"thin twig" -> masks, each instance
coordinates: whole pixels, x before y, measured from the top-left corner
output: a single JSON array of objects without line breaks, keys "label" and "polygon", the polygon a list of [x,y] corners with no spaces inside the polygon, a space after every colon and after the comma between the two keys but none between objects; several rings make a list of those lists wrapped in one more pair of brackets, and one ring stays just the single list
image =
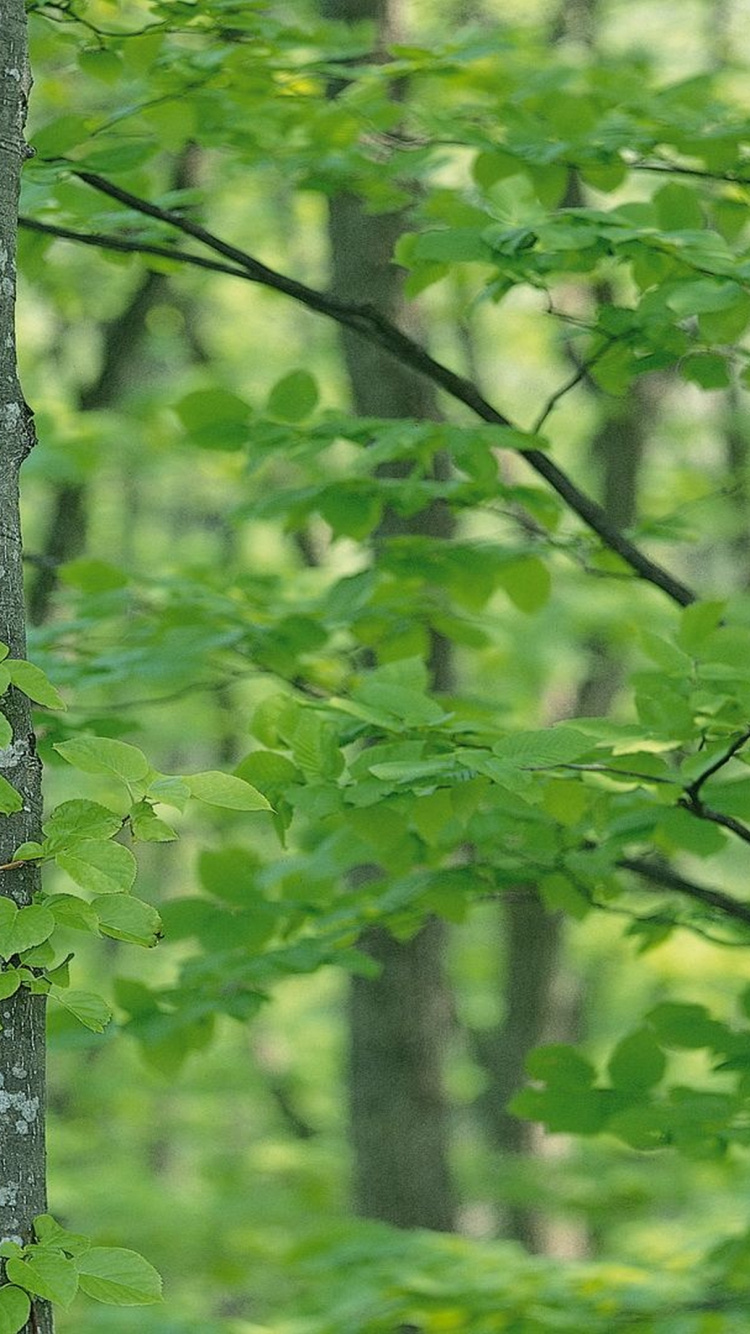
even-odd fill
[{"label": "thin twig", "polygon": [[718,182],[746,185],[750,185],[750,176],[743,176],[734,172],[714,172],[703,169],[661,161],[636,160],[627,164],[630,169],[657,173],[678,175]]},{"label": "thin twig", "polygon": [[705,805],[700,799],[692,799],[687,796],[680,799],[678,804],[689,811],[698,818],[721,826],[732,832],[744,842],[750,844],[750,828],[741,821],[731,816],[723,814]]},{"label": "thin twig", "polygon": [[551,395],[532,428],[532,434],[538,434],[561,399],[586,378],[589,371],[612,343],[612,339],[607,337],[603,346],[599,348],[595,354],[581,364],[573,375]]}]

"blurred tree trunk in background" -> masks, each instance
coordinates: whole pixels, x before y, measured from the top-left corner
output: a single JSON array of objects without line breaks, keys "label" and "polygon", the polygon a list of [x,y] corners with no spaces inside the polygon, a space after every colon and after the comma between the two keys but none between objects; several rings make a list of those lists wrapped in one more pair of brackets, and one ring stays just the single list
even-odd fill
[{"label": "blurred tree trunk in background", "polygon": [[[508,1101],[525,1083],[525,1061],[530,1051],[542,1041],[578,1041],[577,1002],[560,971],[563,944],[561,916],[546,911],[534,886],[522,886],[504,899],[501,921],[505,960],[502,984],[504,1017],[497,1029],[473,1034],[475,1052],[485,1071],[488,1083],[476,1103],[491,1143],[501,1154],[519,1156],[539,1153],[539,1129],[532,1122],[519,1120],[506,1110]],[[651,412],[655,406],[641,384],[624,403],[618,401],[607,411],[591,445],[592,460],[599,465],[602,502],[618,528],[627,529],[635,517],[638,479]],[[607,713],[620,684],[621,675],[616,660],[606,644],[589,643],[587,670],[570,705],[570,716],[595,716]],[[540,1209],[531,1204],[510,1204],[500,1230],[536,1253],[581,1252],[585,1247],[583,1237],[561,1238],[560,1230],[550,1226]]]},{"label": "blurred tree trunk in background", "polygon": [[[122,310],[101,327],[101,365],[95,380],[78,394],[78,405],[81,412],[93,412],[115,407],[135,384],[146,366],[139,354],[147,328],[147,316],[169,289],[169,277],[158,272],[147,271]],[[45,544],[36,559],[38,568],[28,594],[29,620],[32,625],[42,625],[48,618],[59,566],[81,554],[86,546],[88,523],[89,488],[84,480],[63,482],[53,490]],[[176,164],[174,175],[174,189],[185,189],[195,183],[199,150],[193,145],[184,150]],[[200,352],[188,328],[186,336],[191,349],[199,357]]]},{"label": "blurred tree trunk in background", "polygon": [[[95,411],[115,406],[134,378],[134,359],[145,328],[146,316],[162,292],[167,280],[163,275],[150,272],[141,281],[122,312],[102,327],[102,364],[95,381],[78,395],[81,412]],[[60,565],[80,555],[85,548],[88,519],[88,486],[82,480],[62,483],[54,490],[44,548],[39,558],[39,569],[29,592],[29,620],[34,625],[44,624],[49,615],[51,598],[57,583],[57,571]]]},{"label": "blurred tree trunk in background", "polygon": [[[354,1151],[354,1205],[359,1214],[401,1226],[450,1230],[454,1225],[455,1199],[448,1159],[448,1115],[441,1078],[443,1052],[452,1005],[443,972],[445,925],[432,920],[411,940],[400,943],[384,930],[371,930],[361,945],[382,967],[377,980],[353,977],[349,1001],[351,1138]],[[343,193],[329,200],[329,229],[333,292],[351,301],[373,304],[403,327],[407,321],[401,294],[401,275],[392,262],[393,247],[403,227],[400,215],[368,215],[360,199]],[[348,330],[341,336],[355,410],[365,416],[435,418],[438,414],[432,387]],[[325,17],[346,21],[369,19],[375,22],[380,42],[392,35],[396,14],[387,0],[323,0]],[[450,516],[437,504],[408,522],[387,513],[379,530],[379,537],[408,532],[444,537],[450,534]],[[449,645],[435,636],[432,653],[433,685],[439,691],[451,688],[452,672]],[[408,465],[390,465],[386,475],[405,475]]]},{"label": "blurred tree trunk in background", "polygon": [[[534,886],[528,885],[507,896],[503,904],[501,923],[505,962],[502,985],[504,1017],[496,1029],[473,1034],[475,1052],[486,1073],[487,1085],[476,1102],[491,1144],[502,1154],[518,1157],[539,1154],[541,1146],[539,1130],[532,1122],[519,1120],[507,1111],[507,1103],[525,1082],[525,1061],[531,1050],[542,1041],[577,1041],[579,1004],[561,972],[563,918],[546,910]],[[638,475],[643,456],[649,420],[656,403],[640,381],[625,400],[605,400],[593,385],[602,406],[602,421],[591,443],[591,459],[598,471],[601,503],[618,528],[627,530],[636,516]],[[500,1231],[535,1252],[580,1253],[586,1249],[585,1239],[572,1233],[564,1238],[533,1202],[508,1205]],[[570,716],[594,716],[607,712],[620,684],[620,669],[607,646],[594,641],[588,645],[588,667],[569,706]],[[563,0],[552,27],[552,43],[570,40],[590,47],[595,43],[599,0]],[[564,202],[568,208],[583,204],[580,182],[572,174]]]}]

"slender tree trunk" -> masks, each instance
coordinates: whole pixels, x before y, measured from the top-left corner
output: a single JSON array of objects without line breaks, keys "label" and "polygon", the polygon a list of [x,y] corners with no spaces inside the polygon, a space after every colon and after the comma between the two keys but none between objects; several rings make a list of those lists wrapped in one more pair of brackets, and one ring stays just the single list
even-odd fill
[{"label": "slender tree trunk", "polygon": [[[444,1043],[449,1028],[450,1000],[443,972],[444,924],[431,920],[412,940],[399,944],[386,930],[369,931],[361,944],[382,965],[378,979],[353,978],[349,997],[351,1138],[354,1150],[354,1203],[358,1214],[400,1226],[452,1230],[456,1204],[448,1160],[448,1117],[441,1076]],[[400,215],[369,215],[358,198],[343,193],[330,199],[329,224],[333,291],[351,301],[370,303],[404,326],[407,320],[401,293],[401,275],[392,261],[393,248],[403,226]],[[350,331],[343,332],[342,343],[356,410],[364,416],[438,418],[433,389]],[[374,21],[381,42],[393,32],[392,6],[385,0],[325,0],[325,15],[342,20],[367,19]],[[445,536],[451,531],[451,518],[442,506],[434,506],[408,523],[387,513],[379,531],[380,537],[406,532]],[[431,666],[435,689],[444,690],[451,686],[452,673],[449,648],[437,635],[433,640]],[[406,475],[409,467],[389,466],[388,475]]]},{"label": "slender tree trunk", "polygon": [[[169,279],[164,275],[150,270],[141,280],[123,309],[103,326],[101,332],[101,365],[95,380],[78,394],[78,406],[82,413],[114,407],[137,379],[142,363],[138,356],[145,332],[148,314],[169,289]],[[31,585],[29,596],[29,622],[35,626],[43,624],[48,618],[59,566],[81,554],[87,541],[89,487],[85,481],[72,481],[56,487],[53,495],[47,532],[37,574]],[[198,148],[188,144],[177,161],[173,184],[176,189],[186,188],[194,183],[197,175]],[[197,361],[203,356],[202,351],[188,328],[187,337]]]},{"label": "slender tree trunk", "polygon": [[[23,135],[29,83],[24,0],[0,0],[0,637],[15,658],[26,655],[18,484],[19,467],[35,441],[32,420],[18,384],[14,332],[16,228],[20,170],[26,153]],[[44,1000],[22,989],[0,1006],[0,1238],[30,1241],[32,1217],[45,1210],[45,1059]],[[1,702],[13,731],[12,744],[0,752],[1,774],[23,795],[23,810],[11,816],[0,815],[0,865],[11,860],[14,848],[24,841],[38,838],[41,812],[41,769],[36,756],[28,700],[12,688]],[[39,887],[39,870],[25,867],[0,872],[0,893],[24,907]],[[40,1334],[49,1334],[53,1326],[47,1303],[36,1303],[35,1322]]]},{"label": "slender tree trunk", "polygon": [[[150,272],[139,284],[123,311],[104,326],[102,364],[95,381],[78,395],[81,412],[100,410],[114,405],[133,376],[132,354],[143,334],[147,314],[162,293],[167,281],[164,275]],[[32,625],[42,625],[49,616],[51,598],[57,583],[57,570],[59,565],[78,556],[86,544],[88,487],[84,481],[65,482],[55,489],[49,526],[44,546],[43,557],[29,595],[29,620]]]}]

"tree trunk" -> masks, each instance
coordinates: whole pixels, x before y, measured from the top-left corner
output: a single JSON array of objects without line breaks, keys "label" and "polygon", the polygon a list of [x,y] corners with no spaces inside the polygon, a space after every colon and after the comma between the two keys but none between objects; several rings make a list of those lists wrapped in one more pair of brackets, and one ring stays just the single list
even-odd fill
[{"label": "tree trunk", "polygon": [[[353,978],[349,1002],[351,1138],[354,1150],[354,1204],[358,1214],[400,1226],[452,1230],[456,1203],[448,1160],[448,1118],[441,1078],[443,1047],[449,1024],[450,1000],[443,972],[444,925],[432,920],[412,940],[400,943],[384,930],[371,930],[360,943],[382,966],[378,979]],[[368,215],[359,199],[343,193],[329,200],[329,229],[333,292],[351,301],[372,304],[404,327],[407,322],[401,294],[401,274],[392,261],[393,248],[403,226],[399,214]],[[366,416],[438,418],[433,388],[352,332],[343,331],[342,342],[356,411]],[[387,0],[324,0],[325,16],[342,20],[369,19],[375,23],[380,42],[393,33],[393,14]],[[408,522],[386,513],[378,536],[408,532],[447,537],[451,529],[450,515],[438,504]],[[431,663],[434,688],[445,691],[452,684],[449,646],[437,636],[433,639]],[[387,475],[406,475],[409,465],[388,467]]]},{"label": "tree trunk", "polygon": [[[137,356],[145,333],[147,316],[168,289],[169,281],[165,275],[150,271],[141,280],[121,312],[104,324],[101,333],[102,351],[100,368],[94,382],[80,392],[78,406],[82,413],[110,408],[117,404],[132,383],[137,382],[139,367]],[[54,490],[47,533],[37,572],[29,593],[29,623],[35,626],[43,624],[49,617],[52,599],[57,585],[59,566],[81,554],[85,548],[87,539],[89,487],[83,480],[63,483]],[[186,188],[194,182],[196,171],[196,149],[189,145],[178,159],[173,188]]]},{"label": "tree trunk", "polygon": [[[14,330],[16,229],[20,170],[26,153],[23,135],[29,82],[24,0],[0,0],[0,637],[15,658],[26,655],[18,484],[19,467],[35,441],[32,420],[18,384]],[[0,1238],[30,1241],[32,1217],[45,1211],[44,1073],[45,1068],[44,1000],[22,989],[0,1006]],[[41,779],[27,698],[11,688],[1,704],[13,730],[12,744],[0,752],[0,771],[23,796],[23,810],[11,816],[0,815],[0,865],[10,861],[16,845],[40,837]],[[39,886],[39,870],[29,866],[0,871],[0,892],[20,906],[27,905]],[[39,1302],[32,1323],[41,1334],[49,1334],[53,1326],[48,1304]]]}]

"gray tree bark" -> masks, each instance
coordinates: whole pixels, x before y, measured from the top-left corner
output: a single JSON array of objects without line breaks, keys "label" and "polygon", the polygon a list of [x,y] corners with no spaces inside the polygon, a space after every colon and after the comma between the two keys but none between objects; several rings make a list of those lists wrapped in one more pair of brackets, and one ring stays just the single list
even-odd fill
[{"label": "gray tree bark", "polygon": [[[20,171],[27,152],[23,135],[30,82],[23,0],[0,0],[0,639],[9,646],[12,657],[25,657],[25,629],[18,488],[19,468],[34,442],[31,414],[23,398],[17,376],[14,318],[16,283],[16,232]],[[44,1117],[45,1111],[45,1059],[44,1000],[22,989],[0,1006],[0,1238],[31,1241],[31,1219],[46,1209]],[[41,769],[36,756],[28,700],[13,688],[1,702],[13,730],[12,744],[0,752],[0,772],[23,795],[23,810],[11,816],[0,815],[0,866],[10,861],[16,845],[38,837],[41,812]],[[30,866],[0,871],[0,892],[20,906],[27,905],[39,886],[39,871]],[[46,1303],[39,1302],[29,1325],[41,1334],[50,1334],[53,1319]]]},{"label": "gray tree bark", "polygon": [[[399,943],[385,930],[368,931],[361,944],[382,966],[378,979],[353,978],[350,995],[350,1131],[354,1154],[354,1207],[359,1214],[406,1228],[423,1227],[446,1231],[454,1227],[455,1196],[448,1158],[448,1114],[441,1079],[444,1043],[449,1029],[450,999],[443,971],[445,925],[432,920],[410,941]],[[401,292],[402,275],[392,261],[393,248],[403,226],[399,214],[369,215],[358,198],[344,193],[329,200],[329,228],[333,292],[351,301],[372,304],[403,327],[408,323]],[[353,333],[344,331],[341,339],[356,411],[366,416],[438,419],[433,388]],[[386,0],[324,0],[325,16],[345,21],[372,20],[380,43],[394,35],[393,6]],[[379,530],[380,537],[406,532],[448,536],[452,519],[443,506],[434,506],[407,522],[387,513]],[[433,683],[438,691],[450,688],[452,675],[449,646],[437,636],[433,639],[431,663]],[[388,475],[405,475],[409,466],[390,465]]]}]

